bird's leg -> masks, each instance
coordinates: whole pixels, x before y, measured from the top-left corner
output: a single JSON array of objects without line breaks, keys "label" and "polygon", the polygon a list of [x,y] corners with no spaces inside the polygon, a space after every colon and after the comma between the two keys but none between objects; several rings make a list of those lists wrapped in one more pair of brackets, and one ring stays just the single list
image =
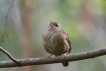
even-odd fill
[{"label": "bird's leg", "polygon": [[68,53],[64,53],[63,55],[62,53],[62,61],[64,58],[67,54]]},{"label": "bird's leg", "polygon": [[48,56],[44,56],[44,60],[45,60],[53,55],[51,54]]}]

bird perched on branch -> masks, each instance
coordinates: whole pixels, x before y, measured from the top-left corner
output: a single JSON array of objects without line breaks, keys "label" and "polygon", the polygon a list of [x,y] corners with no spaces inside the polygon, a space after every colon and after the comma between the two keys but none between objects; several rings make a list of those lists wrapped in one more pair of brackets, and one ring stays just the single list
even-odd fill
[{"label": "bird perched on branch", "polygon": [[[52,22],[50,19],[50,23],[49,26],[46,31],[42,34],[42,39],[43,45],[46,51],[51,54],[51,55],[44,57],[45,59],[53,55],[58,56],[62,56],[62,60],[64,58],[66,54],[70,53],[71,49],[71,42],[67,32],[61,28],[61,26],[56,22]],[[64,59],[62,63],[64,65],[62,66],[66,66],[65,67],[69,65],[69,63],[68,62],[64,62]]]}]

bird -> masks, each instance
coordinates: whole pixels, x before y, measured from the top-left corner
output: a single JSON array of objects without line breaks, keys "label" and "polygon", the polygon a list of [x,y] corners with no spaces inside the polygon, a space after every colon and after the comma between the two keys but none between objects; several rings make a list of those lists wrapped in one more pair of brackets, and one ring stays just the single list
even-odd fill
[{"label": "bird", "polygon": [[[43,57],[46,58],[44,59],[51,57],[52,55],[57,56],[62,56],[62,59],[64,59],[65,56],[70,53],[72,49],[71,46],[71,41],[67,32],[63,29],[62,28],[59,24],[60,23],[54,22],[53,23],[50,19],[50,23],[49,26],[45,32],[44,30],[44,32],[41,36],[42,41],[44,48],[46,51],[47,52],[51,55]],[[66,67],[70,64],[68,62],[63,60],[62,65],[65,67]]]}]

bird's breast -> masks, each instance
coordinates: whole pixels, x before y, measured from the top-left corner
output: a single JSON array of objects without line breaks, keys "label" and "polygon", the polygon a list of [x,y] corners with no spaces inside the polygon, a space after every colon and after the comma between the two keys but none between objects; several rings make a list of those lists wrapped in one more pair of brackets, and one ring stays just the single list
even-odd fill
[{"label": "bird's breast", "polygon": [[63,37],[59,34],[54,32],[48,32],[50,33],[46,34],[46,38],[45,36],[46,41],[44,41],[46,45],[45,46],[45,50],[48,52],[57,56],[63,54],[65,51],[64,45],[64,41]]}]

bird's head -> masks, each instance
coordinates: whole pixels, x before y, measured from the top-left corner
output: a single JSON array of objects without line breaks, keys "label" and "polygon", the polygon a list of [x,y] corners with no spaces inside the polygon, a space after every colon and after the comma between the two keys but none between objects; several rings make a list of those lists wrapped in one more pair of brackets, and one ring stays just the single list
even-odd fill
[{"label": "bird's head", "polygon": [[49,29],[58,30],[62,29],[61,28],[61,26],[56,22],[52,22],[50,19]]}]

